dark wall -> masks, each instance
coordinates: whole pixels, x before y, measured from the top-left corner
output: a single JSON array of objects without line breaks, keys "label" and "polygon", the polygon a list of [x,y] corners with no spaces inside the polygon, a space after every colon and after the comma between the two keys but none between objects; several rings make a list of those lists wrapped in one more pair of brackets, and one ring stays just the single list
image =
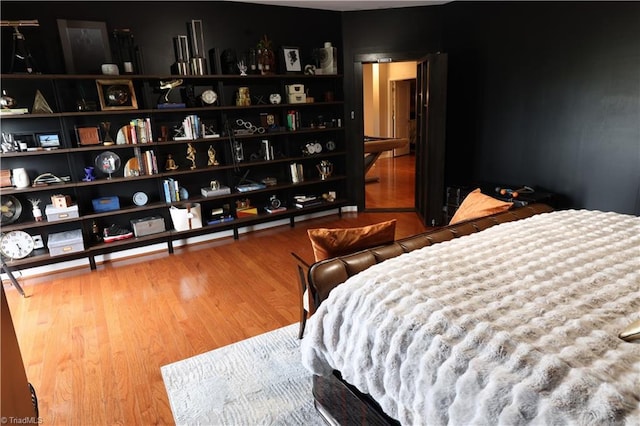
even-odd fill
[{"label": "dark wall", "polygon": [[[187,34],[187,23],[194,19],[202,19],[204,28],[205,50],[216,47],[222,50],[229,48],[244,50],[255,46],[265,33],[272,40],[274,48],[282,46],[300,46],[302,56],[309,56],[313,48],[322,47],[325,41],[331,41],[338,46],[342,41],[340,12],[228,2],[149,1],[115,2],[101,1],[71,2],[22,2],[2,1],[2,20],[39,19],[40,28],[22,28],[43,73],[65,73],[64,64],[56,19],[95,21],[106,22],[109,31],[118,28],[130,28],[144,56],[144,72],[148,74],[168,73],[171,65],[175,60],[173,49],[173,37]],[[6,72],[7,58],[10,53],[11,28],[2,28],[2,69]]]},{"label": "dark wall", "polygon": [[[453,2],[444,5],[342,13],[317,10],[227,2],[2,2],[2,19],[40,19],[40,29],[23,29],[45,72],[65,72],[55,18],[104,21],[110,28],[130,27],[143,53],[146,73],[166,73],[173,61],[172,37],[186,33],[186,21],[202,18],[205,30],[205,47],[247,49],[267,33],[275,45],[301,46],[303,54],[332,40],[343,56],[346,110],[355,112],[355,120],[345,120],[347,132],[351,137],[351,158],[357,159],[350,171],[353,183],[362,181],[362,146],[355,138],[362,120],[355,93],[354,56],[369,53],[400,52],[418,55],[442,51],[449,56],[446,178],[448,183],[486,181],[540,186],[565,196],[569,206],[640,214],[640,2]],[[11,30],[2,28],[2,64],[5,68]],[[353,185],[350,197],[357,200],[363,197],[361,184]]]},{"label": "dark wall", "polygon": [[433,52],[441,50],[449,55],[446,179],[449,183],[482,182],[497,182],[540,186],[564,196],[567,206],[640,214],[640,2],[459,2],[442,5],[386,11],[356,12],[344,14],[345,50],[374,52],[402,51],[423,47]]}]

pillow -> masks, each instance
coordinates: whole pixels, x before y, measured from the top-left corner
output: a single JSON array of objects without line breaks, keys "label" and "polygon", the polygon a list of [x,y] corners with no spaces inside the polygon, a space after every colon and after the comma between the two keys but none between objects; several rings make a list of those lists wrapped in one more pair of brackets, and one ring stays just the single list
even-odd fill
[{"label": "pillow", "polygon": [[481,189],[477,188],[467,195],[450,221],[449,224],[454,224],[466,220],[473,219],[508,210],[514,204],[511,202],[505,202],[481,193]]},{"label": "pillow", "polygon": [[322,260],[355,252],[361,250],[393,242],[395,237],[396,218],[391,220],[366,226],[353,228],[337,228],[333,229],[327,228],[308,229],[307,232],[311,242],[316,262]]}]

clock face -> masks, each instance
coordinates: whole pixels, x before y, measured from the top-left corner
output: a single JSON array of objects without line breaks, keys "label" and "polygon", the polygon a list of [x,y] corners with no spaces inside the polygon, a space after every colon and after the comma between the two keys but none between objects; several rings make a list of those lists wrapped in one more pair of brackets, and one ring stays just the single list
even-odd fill
[{"label": "clock face", "polygon": [[275,94],[271,94],[269,98],[271,104],[280,104],[281,100],[281,95],[277,93],[273,93]]},{"label": "clock face", "polygon": [[217,93],[210,89],[209,90],[205,90],[201,95],[202,100],[205,104],[212,105],[217,101]]},{"label": "clock face", "polygon": [[134,204],[138,206],[142,206],[146,205],[148,201],[148,197],[146,193],[140,191],[133,194],[133,200]]},{"label": "clock face", "polygon": [[23,231],[12,231],[3,235],[0,240],[0,252],[4,255],[12,259],[21,259],[29,255],[34,250],[34,242],[31,235]]},{"label": "clock face", "polygon": [[330,140],[326,142],[326,146],[327,150],[331,151],[335,150],[336,146],[335,142]]}]

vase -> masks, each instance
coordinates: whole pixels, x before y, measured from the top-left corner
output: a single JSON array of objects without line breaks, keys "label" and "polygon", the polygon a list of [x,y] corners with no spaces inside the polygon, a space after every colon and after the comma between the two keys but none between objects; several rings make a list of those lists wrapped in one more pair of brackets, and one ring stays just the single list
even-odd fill
[{"label": "vase", "polygon": [[30,186],[30,180],[25,168],[17,168],[12,170],[13,177],[13,181],[14,185],[18,188],[25,188]]}]

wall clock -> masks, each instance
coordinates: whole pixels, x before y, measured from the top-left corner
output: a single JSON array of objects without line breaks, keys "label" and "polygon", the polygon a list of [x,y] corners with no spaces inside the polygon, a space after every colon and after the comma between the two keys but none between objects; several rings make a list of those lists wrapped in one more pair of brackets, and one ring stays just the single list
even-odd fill
[{"label": "wall clock", "polygon": [[31,254],[34,249],[34,241],[30,234],[23,231],[15,230],[4,234],[0,238],[0,253],[9,258],[14,259],[21,259]]},{"label": "wall clock", "polygon": [[204,91],[201,95],[202,102],[208,105],[214,105],[217,101],[218,97],[216,92],[210,89]]},{"label": "wall clock", "polygon": [[148,196],[145,192],[139,191],[133,194],[133,203],[138,206],[143,206],[147,204],[148,200]]}]

